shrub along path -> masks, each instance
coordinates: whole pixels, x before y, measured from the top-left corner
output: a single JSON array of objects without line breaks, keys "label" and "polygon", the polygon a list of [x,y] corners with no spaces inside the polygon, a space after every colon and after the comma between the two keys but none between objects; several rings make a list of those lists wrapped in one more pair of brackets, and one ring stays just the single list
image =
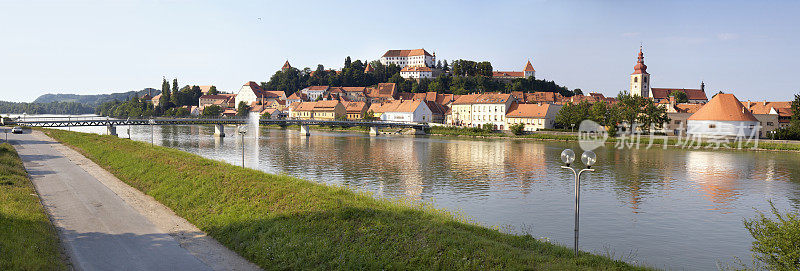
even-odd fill
[{"label": "shrub along path", "polygon": [[434,209],[409,206],[356,193],[344,188],[327,186],[296,178],[268,174],[257,170],[242,168],[177,150],[114,137],[57,130],[46,130],[49,135],[74,148],[125,182],[158,200],[226,246],[265,269],[462,269],[543,269],[547,270],[582,269],[617,270],[645,269],[603,257],[585,253],[576,259],[569,248],[542,242],[528,236],[517,236],[462,222],[443,212]]}]

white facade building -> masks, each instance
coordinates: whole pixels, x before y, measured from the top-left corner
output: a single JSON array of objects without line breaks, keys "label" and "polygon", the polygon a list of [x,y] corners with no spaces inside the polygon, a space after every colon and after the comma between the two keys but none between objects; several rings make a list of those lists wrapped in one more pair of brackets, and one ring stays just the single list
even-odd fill
[{"label": "white facade building", "polygon": [[433,118],[433,114],[431,110],[423,100],[396,100],[382,103],[373,103],[367,111],[372,111],[375,116],[384,121],[417,123],[425,123],[432,122]]},{"label": "white facade building", "polygon": [[261,88],[256,82],[250,81],[242,86],[239,91],[235,98],[235,108],[242,102],[248,105],[258,101],[259,96],[261,96],[262,92]]},{"label": "white facade building", "polygon": [[562,106],[555,104],[521,104],[513,103],[510,108],[506,118],[507,126],[504,128],[509,129],[510,125],[523,124],[523,131],[536,131],[542,129],[554,129],[555,118]]},{"label": "white facade building", "polygon": [[329,86],[310,86],[299,91],[301,92],[301,93],[306,95],[310,101],[316,101],[326,94],[329,88]]},{"label": "white facade building", "polygon": [[408,79],[416,79],[429,78],[433,78],[433,72],[431,68],[423,66],[405,66],[400,72],[401,77]]},{"label": "white facade building", "polygon": [[285,100],[286,98],[284,91],[267,91],[262,89],[255,81],[250,81],[243,85],[238,93],[235,98],[235,103],[234,107],[238,107],[239,103],[243,101],[246,105],[250,105],[259,103],[264,104],[270,101],[275,100]]},{"label": "white facade building", "polygon": [[384,65],[394,64],[401,67],[410,66],[421,66],[434,67],[436,62],[435,54],[430,54],[423,49],[415,49],[411,50],[389,50],[380,58],[380,62]]},{"label": "white facade building", "polygon": [[480,94],[471,105],[471,119],[470,126],[475,127],[481,127],[485,124],[489,123],[494,125],[495,129],[502,130],[507,129],[506,118],[506,114],[514,99],[511,94]]}]

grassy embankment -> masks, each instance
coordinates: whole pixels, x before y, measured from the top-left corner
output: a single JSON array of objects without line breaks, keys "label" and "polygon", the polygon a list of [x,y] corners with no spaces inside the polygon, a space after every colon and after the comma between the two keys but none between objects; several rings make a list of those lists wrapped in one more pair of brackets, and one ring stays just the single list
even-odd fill
[{"label": "grassy embankment", "polygon": [[272,175],[256,170],[243,168],[177,150],[114,137],[57,130],[46,130],[49,135],[73,147],[130,185],[155,198],[226,246],[265,269],[482,269],[541,269],[545,270],[586,269],[614,270],[645,269],[584,252],[576,259],[569,248],[539,241],[530,236],[516,236],[464,222],[448,213],[428,207],[394,201],[377,199],[339,187],[331,187],[292,177]]},{"label": "grassy embankment", "polygon": [[22,163],[13,147],[3,142],[0,146],[0,270],[64,270],[67,266],[61,255],[59,239],[38,198],[32,184],[28,178]]},{"label": "grassy embankment", "polygon": [[[454,136],[489,137],[512,138],[521,138],[560,141],[578,141],[577,135],[571,134],[536,133],[521,135],[514,135],[502,132],[490,132],[471,129],[448,127],[441,127],[438,126],[430,128],[429,133],[433,135]],[[800,151],[800,142],[792,143],[772,142],[768,140],[761,140],[758,144],[758,150],[775,150]],[[690,149],[698,148],[703,149],[715,147],[718,144],[707,142],[708,138],[704,138],[701,146],[693,145],[685,146],[685,148]],[[684,147],[682,143],[673,138],[666,139],[667,146],[673,148],[680,148]],[[651,144],[649,134],[640,136],[639,144],[644,147]],[[606,140],[607,144],[614,144],[620,141],[631,142],[630,138],[626,139],[619,137],[613,137]],[[657,136],[652,141],[653,148],[663,147],[664,139]],[[728,144],[731,148],[719,147],[722,149],[734,149],[739,148],[738,142],[731,140]],[[749,150],[754,146],[754,143],[747,143],[743,142],[740,149]]]}]

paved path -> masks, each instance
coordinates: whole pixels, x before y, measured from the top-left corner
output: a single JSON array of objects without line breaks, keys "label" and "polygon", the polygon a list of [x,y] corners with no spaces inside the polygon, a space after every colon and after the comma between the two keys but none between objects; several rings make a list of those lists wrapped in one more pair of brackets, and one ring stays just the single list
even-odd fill
[{"label": "paved path", "polygon": [[211,268],[178,244],[177,240],[157,227],[96,178],[55,148],[60,145],[45,136],[27,133],[22,135],[8,135],[17,150],[48,212],[54,221],[74,268],[78,270],[211,270]]}]

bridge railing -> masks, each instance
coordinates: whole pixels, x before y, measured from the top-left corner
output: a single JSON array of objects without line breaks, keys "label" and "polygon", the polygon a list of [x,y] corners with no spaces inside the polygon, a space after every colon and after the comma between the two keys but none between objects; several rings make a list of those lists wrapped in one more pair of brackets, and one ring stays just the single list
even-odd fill
[{"label": "bridge railing", "polygon": [[[80,126],[133,125],[186,125],[209,124],[241,124],[248,123],[250,120],[246,118],[140,118],[125,118],[93,117],[37,117],[13,120],[15,124],[26,126],[57,127]],[[259,124],[298,125],[354,126],[375,127],[393,127],[424,128],[428,127],[428,124],[385,121],[352,121],[330,120],[313,120],[291,119],[278,120],[266,119],[260,119]]]}]

